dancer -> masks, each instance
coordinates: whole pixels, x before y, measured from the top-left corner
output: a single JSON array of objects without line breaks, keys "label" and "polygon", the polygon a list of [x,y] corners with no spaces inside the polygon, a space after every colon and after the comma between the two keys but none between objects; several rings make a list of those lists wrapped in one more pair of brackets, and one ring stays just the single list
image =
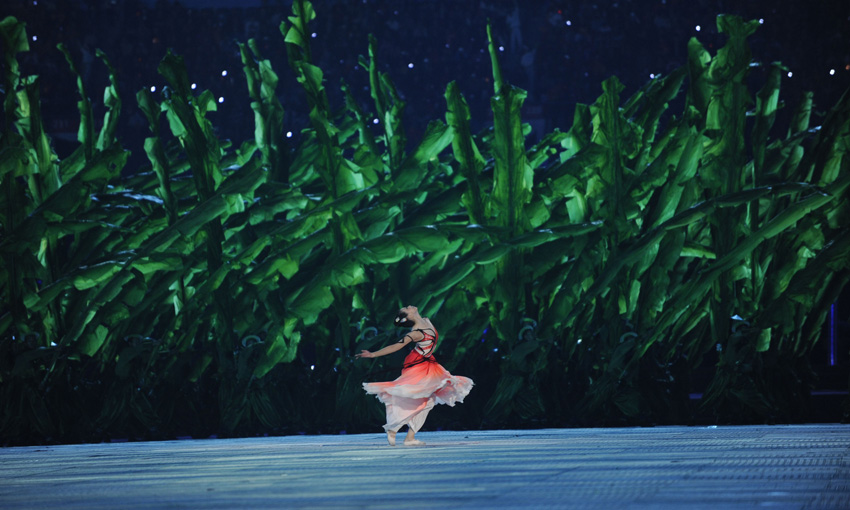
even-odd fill
[{"label": "dancer", "polygon": [[362,383],[367,393],[376,395],[378,399],[386,405],[387,422],[384,427],[389,445],[395,446],[396,433],[404,424],[408,426],[407,435],[404,441],[405,446],[422,446],[425,442],[415,439],[415,435],[423,425],[429,411],[437,404],[446,404],[453,407],[457,401],[462,403],[474,384],[471,379],[461,376],[454,376],[438,363],[433,355],[438,339],[438,333],[429,319],[421,317],[416,306],[407,306],[399,311],[394,321],[397,326],[410,327],[411,331],[396,343],[383,348],[373,353],[363,349],[357,358],[375,358],[396,352],[409,343],[415,343],[414,347],[405,359],[400,378],[390,382]]}]

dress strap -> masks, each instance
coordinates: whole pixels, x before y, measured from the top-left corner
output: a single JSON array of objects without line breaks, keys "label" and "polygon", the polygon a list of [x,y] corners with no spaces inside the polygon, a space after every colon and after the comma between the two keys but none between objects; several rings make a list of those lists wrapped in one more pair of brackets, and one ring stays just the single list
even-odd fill
[{"label": "dress strap", "polygon": [[424,335],[426,330],[429,330],[434,334],[429,336],[433,336],[436,341],[438,335],[436,331],[432,328],[419,328],[421,329],[416,329],[412,331],[419,331],[423,333]]},{"label": "dress strap", "polygon": [[[416,342],[414,349],[416,351],[425,358],[430,358],[432,353],[436,346],[438,337],[437,331],[432,328],[416,329],[415,331],[420,331],[423,335],[423,340]],[[433,334],[426,333],[425,330],[430,330]]]},{"label": "dress strap", "polygon": [[[432,328],[422,328],[420,329],[416,329],[411,331],[417,331],[422,332],[425,337],[422,341],[427,341],[429,336],[436,342],[438,337],[438,333]],[[403,343],[405,338],[411,335],[408,333],[399,339],[397,343]],[[433,334],[433,335],[425,333],[426,330],[430,330]],[[415,340],[414,343],[418,343]]]}]

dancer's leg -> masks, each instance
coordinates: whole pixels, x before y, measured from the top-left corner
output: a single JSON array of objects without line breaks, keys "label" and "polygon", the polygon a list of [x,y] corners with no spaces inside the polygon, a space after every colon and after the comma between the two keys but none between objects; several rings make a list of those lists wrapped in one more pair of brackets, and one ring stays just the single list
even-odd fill
[{"label": "dancer's leg", "polygon": [[391,446],[396,446],[395,438],[396,440],[397,429],[393,429],[390,424],[393,423],[394,410],[392,404],[386,404],[386,409],[387,423],[384,427],[386,431],[388,444]]},{"label": "dancer's leg", "polygon": [[419,440],[415,439],[415,435],[422,427],[430,411],[434,407],[435,403],[433,398],[430,398],[427,403],[426,407],[410,419],[408,423],[408,429],[404,444],[408,446],[418,446],[426,444]]}]

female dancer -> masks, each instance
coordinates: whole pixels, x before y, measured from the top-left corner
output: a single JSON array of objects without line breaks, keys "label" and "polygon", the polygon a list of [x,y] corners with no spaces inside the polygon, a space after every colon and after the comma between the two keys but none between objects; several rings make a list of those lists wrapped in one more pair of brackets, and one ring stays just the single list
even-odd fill
[{"label": "female dancer", "polygon": [[407,446],[420,446],[426,443],[415,439],[415,434],[422,427],[429,411],[437,404],[446,404],[453,407],[456,402],[463,402],[464,397],[469,393],[474,383],[471,379],[461,376],[454,376],[438,363],[433,355],[438,339],[438,334],[430,320],[420,316],[417,307],[407,306],[399,311],[394,321],[397,326],[410,327],[411,331],[395,344],[383,348],[373,353],[363,349],[357,358],[373,358],[393,353],[412,342],[416,345],[405,358],[400,377],[390,382],[362,383],[367,393],[376,395],[378,399],[386,405],[387,422],[384,426],[389,444],[395,446],[396,433],[404,425],[408,426],[407,436],[403,443]]}]

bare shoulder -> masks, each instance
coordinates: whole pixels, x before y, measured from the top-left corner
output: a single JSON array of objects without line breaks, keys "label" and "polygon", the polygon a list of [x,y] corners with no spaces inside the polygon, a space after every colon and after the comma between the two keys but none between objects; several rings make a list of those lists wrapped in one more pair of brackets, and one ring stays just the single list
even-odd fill
[{"label": "bare shoulder", "polygon": [[425,335],[421,331],[417,330],[414,330],[405,335],[406,338],[410,338],[410,340],[414,342],[418,342],[424,339]]}]

